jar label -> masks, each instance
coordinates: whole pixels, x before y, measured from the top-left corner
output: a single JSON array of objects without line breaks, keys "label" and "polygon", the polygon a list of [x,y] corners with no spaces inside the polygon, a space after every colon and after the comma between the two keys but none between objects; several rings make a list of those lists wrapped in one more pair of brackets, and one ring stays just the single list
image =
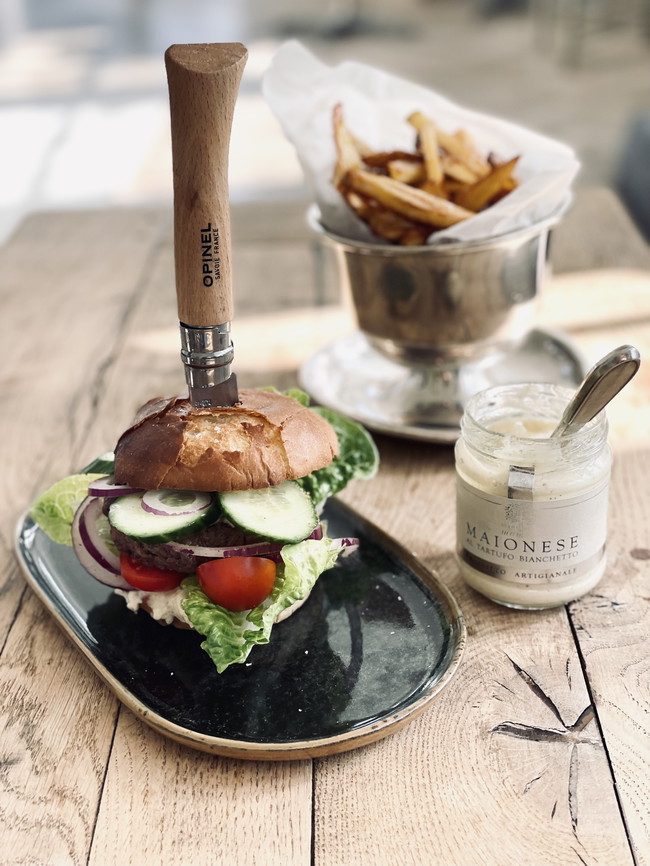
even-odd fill
[{"label": "jar label", "polygon": [[532,500],[510,499],[489,494],[457,476],[457,541],[458,555],[467,565],[489,577],[506,580],[514,583],[541,584],[570,582],[588,574],[603,560],[605,553],[608,501],[608,479],[582,495],[562,499]]}]

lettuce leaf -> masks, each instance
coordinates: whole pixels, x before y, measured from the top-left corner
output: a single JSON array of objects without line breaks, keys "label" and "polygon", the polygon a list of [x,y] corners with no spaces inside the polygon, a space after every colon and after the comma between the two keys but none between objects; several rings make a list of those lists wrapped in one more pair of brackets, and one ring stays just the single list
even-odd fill
[{"label": "lettuce leaf", "polygon": [[340,453],[331,464],[297,480],[300,485],[309,493],[313,501],[317,505],[323,502],[329,497],[344,489],[351,480],[356,478],[367,479],[371,478],[376,474],[379,463],[378,451],[372,438],[363,426],[331,409],[323,407],[311,407],[312,411],[316,412],[328,421],[335,430],[339,443]]},{"label": "lettuce leaf", "polygon": [[308,394],[299,388],[286,389],[281,391],[273,386],[264,386],[259,388],[259,390],[268,391],[286,396],[292,398],[305,407],[310,407],[310,398]]},{"label": "lettuce leaf", "polygon": [[182,586],[186,593],[182,606],[193,628],[206,638],[200,646],[209,654],[220,674],[232,663],[243,663],[255,645],[268,643],[273,625],[281,612],[306,596],[312,589],[319,575],[334,565],[340,550],[330,550],[330,539],[324,538],[320,540],[311,539],[292,545],[286,545],[281,552],[283,562],[279,564],[274,589],[268,598],[251,611],[233,612],[211,602],[201,589],[197,578],[193,576],[184,580]]},{"label": "lettuce leaf", "polygon": [[103,473],[89,473],[68,476],[58,481],[36,499],[29,512],[30,516],[39,527],[56,543],[72,546],[71,527],[75,513],[80,504],[87,495],[89,483],[98,478],[103,477]]},{"label": "lettuce leaf", "polygon": [[334,428],[339,442],[340,454],[330,465],[296,480],[310,496],[315,505],[319,506],[329,497],[344,489],[353,478],[370,479],[377,473],[379,462],[378,450],[371,436],[365,428],[360,424],[334,410],[319,406],[310,406],[310,396],[298,388],[281,391],[272,386],[268,386],[263,389],[291,397],[320,415]]}]

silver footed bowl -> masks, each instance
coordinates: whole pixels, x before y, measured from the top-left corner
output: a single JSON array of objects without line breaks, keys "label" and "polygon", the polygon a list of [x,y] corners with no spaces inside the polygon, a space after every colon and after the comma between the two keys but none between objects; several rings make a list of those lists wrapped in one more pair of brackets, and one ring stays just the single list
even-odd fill
[{"label": "silver footed bowl", "polygon": [[496,236],[486,240],[411,247],[351,240],[334,234],[322,226],[318,206],[311,205],[306,219],[311,228],[335,254],[340,282],[354,310],[359,328],[373,346],[386,357],[408,365],[419,364],[454,367],[496,353],[508,351],[522,339],[534,325],[537,299],[546,275],[549,231],[558,223],[570,204],[568,197],[552,215],[532,226]]}]

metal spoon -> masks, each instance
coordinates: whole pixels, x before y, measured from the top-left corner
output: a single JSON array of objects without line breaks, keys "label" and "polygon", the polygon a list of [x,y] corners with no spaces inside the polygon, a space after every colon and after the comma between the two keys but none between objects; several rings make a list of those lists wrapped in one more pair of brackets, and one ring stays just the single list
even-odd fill
[{"label": "metal spoon", "polygon": [[640,355],[637,349],[630,345],[623,345],[610,352],[597,362],[587,374],[579,388],[567,406],[558,425],[551,434],[551,439],[573,433],[592,420],[635,375],[640,365]]}]

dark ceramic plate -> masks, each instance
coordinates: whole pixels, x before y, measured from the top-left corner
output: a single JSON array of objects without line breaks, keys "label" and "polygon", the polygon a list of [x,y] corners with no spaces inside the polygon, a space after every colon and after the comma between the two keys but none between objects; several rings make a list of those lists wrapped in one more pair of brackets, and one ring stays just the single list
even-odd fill
[{"label": "dark ceramic plate", "polygon": [[459,664],[465,640],[465,628],[461,612],[449,591],[408,552],[341,502],[330,500],[324,512],[330,536],[359,536],[361,548],[322,576],[301,611],[274,627],[269,645],[254,647],[245,665],[233,665],[220,676],[200,647],[201,637],[194,632],[159,625],[146,614],[128,612],[123,599],[87,576],[70,548],[55,544],[27,517],[19,526],[16,549],[28,583],[124,704],[160,733],[198,749],[248,759],[298,759],[347,751],[392,733],[421,712],[449,681]]}]

